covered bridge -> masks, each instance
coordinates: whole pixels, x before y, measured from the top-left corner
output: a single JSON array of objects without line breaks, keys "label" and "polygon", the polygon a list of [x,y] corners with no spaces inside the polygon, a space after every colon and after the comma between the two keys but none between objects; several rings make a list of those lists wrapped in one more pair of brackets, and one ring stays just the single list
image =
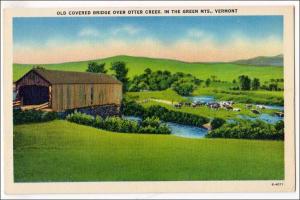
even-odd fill
[{"label": "covered bridge", "polygon": [[18,98],[21,102],[21,106],[46,104],[49,109],[57,112],[61,112],[70,109],[84,108],[91,107],[96,108],[100,106],[110,106],[110,105],[120,108],[122,97],[122,83],[115,78],[108,75],[99,73],[77,72],[62,71],[41,69],[33,69],[16,81],[17,100]]}]

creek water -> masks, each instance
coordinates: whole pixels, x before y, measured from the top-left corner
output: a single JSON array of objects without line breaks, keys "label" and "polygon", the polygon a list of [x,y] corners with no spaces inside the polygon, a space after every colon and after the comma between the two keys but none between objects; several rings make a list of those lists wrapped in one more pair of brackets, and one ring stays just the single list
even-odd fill
[{"label": "creek water", "polygon": [[[170,122],[166,122],[166,124],[170,127],[171,131],[171,134],[179,137],[194,138],[204,138],[207,133],[207,131],[206,129],[193,126],[184,125]],[[125,119],[136,121],[141,121],[141,118],[132,116],[123,116],[124,120]]]},{"label": "creek water", "polygon": [[249,120],[253,121],[258,119],[271,124],[274,124],[281,120],[283,120],[283,117],[278,117],[280,116],[272,115],[263,113],[261,114],[256,117],[252,117],[244,115],[238,115],[238,117],[242,119]]},{"label": "creek water", "polygon": [[[261,120],[268,123],[273,124],[281,120],[283,120],[283,117],[280,117],[276,115],[266,114],[267,113],[264,113],[257,115],[257,117],[252,117],[245,115],[238,115],[239,118],[249,120]],[[199,96],[190,96],[185,98],[187,98],[193,102],[200,102],[209,103],[216,102],[215,98],[213,96],[209,96],[201,95]],[[284,107],[283,106],[273,105],[259,105],[265,107],[265,109],[268,109],[280,111],[284,111]],[[231,123],[236,120],[232,119],[229,119],[228,122]]]}]

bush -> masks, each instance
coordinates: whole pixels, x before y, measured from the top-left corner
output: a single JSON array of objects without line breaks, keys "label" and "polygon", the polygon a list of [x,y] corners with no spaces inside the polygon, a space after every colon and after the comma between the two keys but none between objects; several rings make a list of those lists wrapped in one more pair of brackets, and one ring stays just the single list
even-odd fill
[{"label": "bush", "polygon": [[74,113],[70,114],[66,117],[66,120],[80,124],[86,125],[93,126],[95,122],[94,123],[94,118],[93,116],[82,113],[75,111]]},{"label": "bush", "polygon": [[206,135],[206,137],[211,138],[236,138],[241,139],[239,138],[252,139],[258,139],[279,140],[283,140],[284,138],[284,133],[282,128],[282,125],[272,125],[261,121],[256,121],[250,122],[252,121],[242,121],[238,123],[226,124],[225,124],[219,128],[211,131]]},{"label": "bush", "polygon": [[141,105],[136,103],[137,102],[131,101],[127,101],[129,100],[124,99],[122,103],[121,109],[123,114],[126,115],[138,116],[142,116],[146,113],[146,109]]},{"label": "bush", "polygon": [[172,86],[173,90],[178,94],[182,96],[190,96],[194,90],[195,88],[194,84],[192,83],[179,83],[175,82]]},{"label": "bush", "polygon": [[120,118],[121,117],[108,117],[104,119],[99,116],[93,117],[93,116],[78,112],[74,112],[76,113],[69,114],[66,118],[66,120],[79,124],[87,125],[90,126],[115,132],[134,133],[150,133],[163,134],[167,134],[171,133],[171,132],[168,126],[162,123],[161,122],[158,118],[148,118],[143,121],[142,121],[140,125],[138,122]]},{"label": "bush", "polygon": [[123,101],[122,108],[122,113],[125,115],[129,115],[133,116],[142,117],[143,119],[154,117],[156,117],[163,121],[168,122],[172,122],[181,124],[186,125],[191,125],[199,127],[202,127],[202,125],[209,122],[209,119],[205,117],[188,113],[181,112],[170,110],[162,106],[157,105],[153,106],[148,107],[150,108],[145,108],[139,104],[133,101]]},{"label": "bush", "polygon": [[16,124],[32,123],[39,122],[44,122],[53,120],[58,118],[58,116],[56,112],[45,112],[37,110],[31,110],[25,111],[17,110],[13,110],[13,123]]},{"label": "bush", "polygon": [[226,121],[224,119],[218,118],[214,118],[211,122],[211,127],[212,129],[216,129],[222,126]]},{"label": "bush", "polygon": [[148,117],[142,121],[140,125],[141,125],[140,133],[149,133],[166,134],[170,134],[171,132],[170,128],[165,124],[161,122],[159,118],[157,117]]},{"label": "bush", "polygon": [[201,126],[209,121],[207,118],[200,116],[192,114],[169,110],[167,108],[160,106],[150,106],[146,111],[146,112],[143,117],[158,117],[162,120],[168,122],[172,122],[187,125],[191,125],[201,127],[203,127]]},{"label": "bush", "polygon": [[148,117],[141,122],[141,126],[145,127],[148,126],[155,127],[159,127],[159,126],[161,123],[160,119],[157,117]]}]

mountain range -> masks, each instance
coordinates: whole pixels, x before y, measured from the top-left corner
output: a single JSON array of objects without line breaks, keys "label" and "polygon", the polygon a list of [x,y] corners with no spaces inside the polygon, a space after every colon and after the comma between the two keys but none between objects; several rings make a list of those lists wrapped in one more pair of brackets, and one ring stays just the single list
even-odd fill
[{"label": "mountain range", "polygon": [[231,63],[247,65],[264,66],[283,66],[283,56],[281,53],[280,55],[272,56],[266,57],[268,56],[261,56],[248,59],[239,60],[231,62]]}]

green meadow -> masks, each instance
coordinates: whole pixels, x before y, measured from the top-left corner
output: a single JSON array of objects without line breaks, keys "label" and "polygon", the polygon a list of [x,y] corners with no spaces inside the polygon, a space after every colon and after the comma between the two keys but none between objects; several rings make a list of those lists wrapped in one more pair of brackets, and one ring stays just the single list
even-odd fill
[{"label": "green meadow", "polygon": [[89,181],[123,181],[194,180],[282,180],[284,176],[284,146],[282,141],[270,141],[223,139],[192,139],[177,137],[170,135],[163,135],[115,133],[76,124],[61,120],[56,120],[49,122],[14,126],[14,178],[16,182],[36,182]]},{"label": "green meadow", "polygon": [[[192,139],[169,135],[139,134],[117,133],[89,127],[72,123],[62,120],[56,120],[50,122],[27,124],[14,126],[14,177],[16,182],[89,181],[161,181],[166,180],[170,181],[187,180],[282,180],[284,176],[284,148],[283,141],[250,140],[242,139]],[[283,67],[241,65],[228,63],[190,63],[173,60],[125,56],[116,56],[95,61],[99,63],[106,63],[106,69],[110,68],[111,63],[117,61],[124,61],[129,70],[129,78],[143,73],[145,68],[150,68],[154,71],[161,70],[167,70],[173,73],[178,72],[189,73],[204,81],[213,76],[222,82],[212,82],[208,88],[203,83],[194,91],[193,95],[213,96],[218,100],[235,100],[234,108],[241,108],[240,112],[229,111],[224,109],[214,110],[202,105],[196,108],[184,106],[180,109],[174,107],[172,103],[188,101],[171,89],[160,91],[126,92],[125,97],[136,101],[145,107],[156,105],[163,106],[171,110],[194,114],[210,118],[239,119],[237,115],[255,116],[250,109],[245,108],[246,103],[283,105],[283,91],[273,91],[261,90],[251,91],[231,90],[230,87],[235,86],[231,81],[241,75],[247,75],[251,78],[259,78],[262,83],[267,82],[271,79],[283,79]],[[88,61],[41,65],[47,69],[86,72]],[[13,64],[13,81],[17,80],[33,67],[29,64]],[[264,109],[261,113],[274,114],[275,110]]]},{"label": "green meadow", "polygon": [[[219,79],[225,81],[231,81],[236,78],[240,75],[247,75],[251,77],[256,77],[263,81],[268,81],[273,78],[283,78],[283,67],[261,66],[256,66],[242,65],[227,63],[191,63],[174,60],[151,58],[138,57],[126,56],[115,56],[115,57],[93,60],[97,62],[106,64],[106,69],[109,69],[111,67],[111,63],[117,61],[124,61],[129,69],[129,77],[136,75],[142,74],[146,68],[150,68],[154,71],[161,70],[167,70],[171,72],[177,72],[190,73],[200,79],[204,80],[214,75]],[[73,62],[54,64],[42,64],[42,66],[48,69],[58,70],[75,71],[80,71],[82,72],[86,70],[89,61],[82,61],[78,62]],[[13,69],[13,80],[15,81],[23,75],[32,68],[33,64],[14,64]]]}]

